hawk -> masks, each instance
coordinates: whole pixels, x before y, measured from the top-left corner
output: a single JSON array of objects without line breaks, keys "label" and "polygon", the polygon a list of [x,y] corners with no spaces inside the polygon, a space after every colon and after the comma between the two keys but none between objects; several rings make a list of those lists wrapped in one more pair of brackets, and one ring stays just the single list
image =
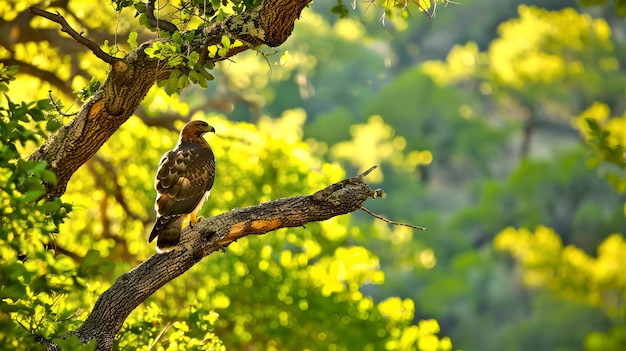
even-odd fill
[{"label": "hawk", "polygon": [[157,171],[154,185],[157,192],[155,206],[157,217],[147,243],[151,242],[157,237],[157,252],[162,253],[171,251],[178,244],[182,228],[183,219],[189,214],[191,227],[197,222],[196,214],[209,194],[214,182],[215,170],[215,161],[213,151],[202,135],[208,132],[215,133],[215,129],[206,122],[197,120],[189,122],[182,128],[178,142],[175,148],[165,153],[161,159]]}]

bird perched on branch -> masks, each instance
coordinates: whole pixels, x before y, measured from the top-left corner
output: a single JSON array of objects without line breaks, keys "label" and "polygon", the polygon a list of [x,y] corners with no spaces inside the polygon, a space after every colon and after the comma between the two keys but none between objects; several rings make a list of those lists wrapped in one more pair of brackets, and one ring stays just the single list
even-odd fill
[{"label": "bird perched on branch", "polygon": [[203,137],[204,133],[211,132],[215,133],[215,129],[204,121],[195,120],[187,123],[181,130],[179,139],[175,148],[165,153],[161,159],[155,179],[155,187],[157,194],[155,206],[158,215],[148,240],[149,244],[157,236],[157,251],[161,253],[171,251],[179,243],[183,220],[189,214],[191,227],[197,222],[196,214],[208,196],[214,182],[215,170],[215,160],[211,147]]}]

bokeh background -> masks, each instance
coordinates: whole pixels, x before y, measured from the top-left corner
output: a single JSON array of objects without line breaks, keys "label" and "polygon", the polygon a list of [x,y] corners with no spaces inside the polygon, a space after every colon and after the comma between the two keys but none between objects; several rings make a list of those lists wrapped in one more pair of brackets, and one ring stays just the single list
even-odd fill
[{"label": "bokeh background", "polygon": [[[56,337],[81,324],[98,295],[119,276],[155,252],[145,241],[154,219],[152,179],[161,154],[175,145],[178,130],[188,118],[208,120],[218,132],[208,137],[217,157],[217,178],[211,196],[200,215],[207,216],[281,197],[309,193],[378,164],[367,180],[372,187],[384,189],[388,197],[368,201],[364,207],[387,218],[429,228],[425,231],[390,225],[360,212],[231,244],[225,255],[214,254],[160,290],[128,318],[117,345],[136,349],[342,350],[626,350],[625,306],[626,282],[626,184],[623,147],[626,143],[626,21],[614,2],[584,7],[577,1],[464,0],[439,4],[430,18],[413,6],[404,15],[384,16],[383,4],[315,2],[304,11],[289,40],[281,48],[250,51],[216,65],[208,88],[190,87],[170,97],[155,85],[137,112],[73,178],[62,200],[73,206],[69,216],[54,235],[54,247],[25,263],[15,261],[17,253],[3,252],[5,305],[0,340],[23,343],[34,332]],[[1,26],[22,22],[22,34],[0,38],[0,63],[22,65],[5,98],[14,101],[47,100],[48,89],[68,113],[79,108],[74,92],[105,78],[108,67],[41,19],[26,20],[22,1],[0,3]],[[139,41],[155,36],[134,22],[132,10],[117,12],[112,5],[73,0],[37,4],[59,10],[87,36],[123,56],[129,32],[139,31]],[[37,141],[18,146],[23,157],[34,151]],[[5,222],[3,241],[12,240],[10,227]],[[72,117],[55,116],[53,121],[65,123]],[[50,233],[37,228],[43,242]]]}]

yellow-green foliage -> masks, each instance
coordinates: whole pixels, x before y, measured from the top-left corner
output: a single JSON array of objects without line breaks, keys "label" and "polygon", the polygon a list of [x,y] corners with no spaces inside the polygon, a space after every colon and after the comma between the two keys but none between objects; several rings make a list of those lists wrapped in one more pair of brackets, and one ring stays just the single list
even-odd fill
[{"label": "yellow-green foliage", "polygon": [[533,232],[525,228],[516,229],[508,227],[497,235],[494,241],[494,246],[496,250],[510,253],[522,266],[523,279],[528,285],[536,287],[547,286],[556,291],[565,298],[577,299],[591,305],[602,307],[612,315],[623,313],[622,308],[623,301],[626,297],[626,277],[623,273],[626,269],[626,260],[621,259],[626,249],[626,241],[622,235],[616,233],[609,236],[599,245],[596,256],[590,256],[574,245],[563,245],[559,236],[551,229],[540,225]]},{"label": "yellow-green foliage", "polygon": [[[414,303],[409,299],[402,300],[403,314],[399,315],[390,299],[377,304],[359,290],[365,284],[384,284],[384,276],[376,256],[362,246],[344,246],[349,232],[349,215],[300,228],[284,229],[259,237],[244,238],[228,247],[225,255],[214,254],[157,292],[128,318],[120,334],[119,348],[147,349],[150,345],[163,350],[198,350],[213,347],[241,348],[250,345],[264,350],[298,348],[348,350],[358,349],[423,350],[451,350],[450,340],[437,338],[438,329],[423,324],[413,325]],[[72,291],[62,304],[53,305],[63,315],[74,313],[71,324],[75,325],[85,318],[96,297],[121,274],[154,253],[154,247],[145,241],[154,217],[153,176],[161,155],[177,143],[177,132],[144,125],[139,119],[131,118],[103,147],[97,156],[75,174],[63,199],[75,206],[71,218],[61,229],[56,244],[65,250],[86,257],[85,269],[94,274],[81,281],[85,289]],[[216,180],[211,195],[200,214],[207,216],[277,198],[311,193],[345,177],[340,167],[323,161],[313,154],[302,138],[302,129],[306,116],[302,110],[287,110],[279,119],[262,118],[257,125],[227,121],[223,116],[198,114],[192,118],[206,120],[216,128],[216,134],[206,136],[216,155]]]},{"label": "yellow-green foliage", "polygon": [[[588,166],[600,169],[602,173],[618,192],[622,193],[626,192],[626,177],[623,172],[626,168],[626,162],[624,158],[624,151],[626,147],[626,115],[611,117],[611,112],[608,106],[602,103],[597,102],[584,111],[574,120],[574,124],[580,131],[586,142],[590,146],[594,153],[588,160]],[[625,204],[625,215],[626,213],[626,202]]]},{"label": "yellow-green foliage", "polygon": [[[352,164],[362,172],[374,165],[380,165],[388,162],[392,165],[407,172],[414,172],[416,168],[421,165],[427,165],[431,163],[433,158],[432,153],[426,150],[422,151],[412,150],[406,156],[403,152],[407,144],[406,139],[402,136],[396,136],[392,127],[385,123],[380,115],[375,115],[370,117],[366,124],[357,124],[350,127],[350,133],[353,140],[336,143],[332,148],[330,152],[333,157],[338,160],[343,160]],[[382,172],[374,172],[368,177],[372,182],[382,182]]]},{"label": "yellow-green foliage", "polygon": [[513,86],[520,87],[525,83],[550,82],[570,74],[578,74],[582,69],[582,63],[577,57],[592,45],[611,49],[610,30],[606,22],[601,19],[593,19],[570,8],[559,11],[551,11],[543,9],[525,6],[518,7],[519,19],[507,21],[498,28],[500,38],[492,42],[489,51],[489,63],[495,75],[500,81]]},{"label": "yellow-green foliage", "polygon": [[[618,60],[606,53],[613,49],[610,26],[602,19],[593,19],[588,15],[579,13],[571,7],[557,12],[530,6],[522,5],[518,7],[519,17],[505,22],[498,27],[498,38],[492,41],[487,51],[483,53],[479,51],[478,46],[472,42],[462,45],[457,45],[451,49],[445,62],[431,61],[425,63],[424,68],[436,81],[443,84],[452,83],[472,77],[482,77],[495,84],[506,86],[516,89],[528,90],[529,85],[543,85],[566,79],[581,79],[587,70],[593,67],[604,72],[614,72],[619,70]],[[590,79],[587,75],[587,84]],[[481,90],[488,89],[482,86]]]}]

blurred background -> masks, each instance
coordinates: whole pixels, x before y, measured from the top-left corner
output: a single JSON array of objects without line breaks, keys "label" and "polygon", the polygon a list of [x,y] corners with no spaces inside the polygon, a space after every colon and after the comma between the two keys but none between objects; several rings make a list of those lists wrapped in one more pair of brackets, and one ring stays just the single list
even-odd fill
[{"label": "blurred background", "polygon": [[[89,311],[89,303],[121,274],[154,253],[144,241],[154,219],[152,177],[161,154],[175,145],[178,130],[188,118],[208,120],[218,132],[208,137],[217,157],[217,181],[201,215],[208,216],[280,197],[309,193],[378,164],[379,168],[366,178],[373,188],[383,188],[388,197],[365,202],[366,208],[392,220],[427,227],[426,232],[390,225],[359,212],[320,223],[241,240],[221,255],[213,255],[155,294],[148,304],[132,315],[119,345],[147,344],[163,331],[182,331],[162,340],[168,348],[182,334],[194,337],[203,322],[230,349],[391,349],[460,349],[470,351],[523,350],[626,350],[626,259],[626,182],[623,148],[626,143],[626,21],[613,2],[583,8],[579,1],[464,0],[439,4],[430,18],[415,9],[387,18],[381,4],[314,2],[304,11],[291,36],[281,48],[250,51],[216,65],[208,88],[190,87],[170,97],[156,86],[130,121],[74,177],[63,200],[74,206],[70,218],[59,230],[57,258],[81,267],[90,267],[73,286],[60,308],[67,315],[80,308],[75,324]],[[107,66],[66,38],[0,43],[1,62],[23,65],[10,93],[13,99],[46,99],[48,88],[69,112],[78,108],[72,92],[106,76]],[[131,11],[117,13],[105,4],[97,17],[82,1],[71,1],[61,10],[86,22],[87,36],[124,52],[129,31],[136,29]],[[3,16],[6,24],[19,19],[23,6],[9,1]],[[30,23],[56,33],[58,28],[37,18]],[[38,79],[36,69],[52,72],[59,79]],[[139,31],[139,42],[155,34]],[[208,321],[199,311],[213,311]],[[186,330],[180,322],[196,325]]]}]

